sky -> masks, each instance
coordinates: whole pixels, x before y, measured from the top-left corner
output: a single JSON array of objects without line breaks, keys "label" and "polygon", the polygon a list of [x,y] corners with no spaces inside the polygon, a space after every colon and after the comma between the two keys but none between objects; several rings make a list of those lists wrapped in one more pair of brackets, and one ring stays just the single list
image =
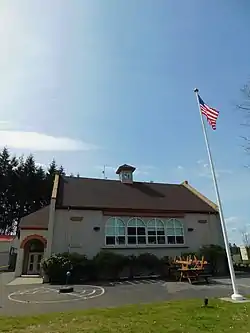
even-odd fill
[{"label": "sky", "polygon": [[245,119],[235,106],[243,100],[240,90],[248,81],[250,76],[249,18],[250,12],[250,1],[222,0],[199,1],[153,0],[76,0],[72,1],[62,0],[1,0],[0,5],[0,147],[6,146],[16,155],[33,153],[38,163],[46,166],[54,158],[63,165],[68,173],[79,173],[84,177],[102,177],[103,166],[106,165],[106,177],[116,179],[115,169],[124,162],[136,167],[135,180],[176,183],[186,180],[210,199],[215,201],[215,196],[198,109],[193,89],[197,87],[203,100],[220,111],[216,132],[207,127],[210,144],[218,178],[221,197],[230,241],[241,243],[241,232],[250,232],[250,170],[244,166],[250,163],[250,157],[245,154],[240,136],[249,134],[250,130],[240,125]]}]

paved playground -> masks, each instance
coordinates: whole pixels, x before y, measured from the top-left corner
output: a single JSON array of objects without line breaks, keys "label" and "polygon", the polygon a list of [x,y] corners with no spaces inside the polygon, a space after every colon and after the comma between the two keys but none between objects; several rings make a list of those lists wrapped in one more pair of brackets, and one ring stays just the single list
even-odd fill
[{"label": "paved playground", "polygon": [[[229,279],[221,279],[207,285],[191,285],[185,282],[166,282],[163,280],[144,279],[146,280],[128,281],[113,283],[91,285],[80,285],[74,286],[74,292],[67,294],[60,294],[59,291],[60,286],[54,286],[40,283],[38,284],[27,284],[27,282],[20,284],[9,284],[1,286],[0,315],[17,315],[34,314],[50,312],[57,312],[100,307],[113,307],[128,304],[144,303],[178,299],[193,298],[201,298],[201,304],[204,297],[225,297],[231,295],[231,287]],[[238,279],[240,290],[245,295],[250,293],[250,278]]]}]

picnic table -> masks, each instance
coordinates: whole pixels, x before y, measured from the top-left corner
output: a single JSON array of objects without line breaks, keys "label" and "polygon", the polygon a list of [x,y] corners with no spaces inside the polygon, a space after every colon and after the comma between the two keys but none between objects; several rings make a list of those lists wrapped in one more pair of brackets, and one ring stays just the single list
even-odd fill
[{"label": "picnic table", "polygon": [[190,284],[192,284],[192,281],[196,281],[198,280],[200,275],[202,274],[204,270],[203,269],[189,268],[188,269],[184,268],[184,269],[181,268],[177,270],[180,272],[180,277],[179,279],[180,283],[183,279],[187,279]]},{"label": "picnic table", "polygon": [[175,260],[174,259],[174,264],[180,267],[176,270],[180,273],[179,277],[179,281],[181,281],[185,279],[189,281],[188,282],[192,284],[193,281],[196,281],[200,279],[200,278],[204,278],[207,283],[208,283],[208,278],[212,275],[206,274],[205,270],[205,266],[209,263],[207,263],[202,256],[202,260],[198,260],[194,255],[194,259],[190,256],[185,259],[180,257],[179,259]]}]

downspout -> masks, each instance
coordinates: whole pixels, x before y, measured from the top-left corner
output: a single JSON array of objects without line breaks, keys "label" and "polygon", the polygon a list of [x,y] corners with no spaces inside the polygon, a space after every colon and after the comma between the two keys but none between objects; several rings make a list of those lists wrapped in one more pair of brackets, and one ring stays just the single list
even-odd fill
[{"label": "downspout", "polygon": [[54,180],[53,188],[51,197],[49,215],[48,231],[47,242],[47,246],[45,252],[45,258],[49,258],[51,256],[52,252],[53,239],[54,229],[55,215],[56,203],[57,195],[58,191],[59,179],[60,178],[58,174],[56,174]]}]

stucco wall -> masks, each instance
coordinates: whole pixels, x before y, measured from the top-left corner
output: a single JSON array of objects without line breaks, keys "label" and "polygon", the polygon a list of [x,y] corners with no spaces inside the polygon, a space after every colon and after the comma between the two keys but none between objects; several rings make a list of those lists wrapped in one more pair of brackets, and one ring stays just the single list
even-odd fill
[{"label": "stucco wall", "polygon": [[0,241],[0,271],[6,269],[8,265],[9,260],[9,256],[11,244],[11,241]]},{"label": "stucco wall", "polygon": [[[128,246],[121,248],[105,247],[105,223],[109,216],[103,216],[102,211],[57,210],[55,216],[54,235],[52,249],[52,253],[66,252],[70,249],[71,252],[76,252],[84,254],[90,258],[97,254],[102,249],[107,248],[111,251],[115,251],[120,253],[129,255],[150,252],[160,257],[180,255],[182,252],[197,251],[202,245],[217,244],[223,246],[223,239],[219,222],[219,218],[214,215],[192,214],[187,214],[183,220],[185,231],[185,245],[177,245],[145,246]],[[71,221],[70,217],[82,217],[82,221]],[[198,223],[198,220],[206,220],[209,222],[205,224]],[[99,227],[100,231],[94,231],[93,227]],[[145,222],[151,218],[142,218]],[[188,228],[193,228],[193,231],[188,231]],[[128,217],[124,217],[123,220],[128,220]]]},{"label": "stucco wall", "polygon": [[24,255],[24,249],[19,247],[21,246],[23,240],[27,237],[32,235],[36,235],[43,236],[46,240],[47,238],[47,230],[20,230],[20,237],[19,241],[16,242],[19,244],[21,244],[18,246],[17,257],[15,272],[15,276],[19,276],[22,274]]}]

